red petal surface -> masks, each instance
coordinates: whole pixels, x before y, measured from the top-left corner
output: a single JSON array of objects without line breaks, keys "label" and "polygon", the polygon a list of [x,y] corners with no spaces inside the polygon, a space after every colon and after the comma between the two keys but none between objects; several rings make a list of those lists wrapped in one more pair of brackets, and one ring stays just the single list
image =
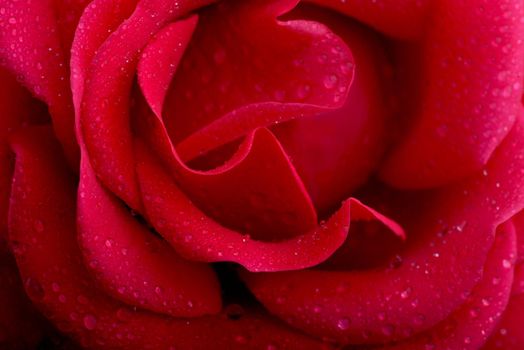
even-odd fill
[{"label": "red petal surface", "polygon": [[[141,207],[137,186],[133,160],[130,128],[128,116],[129,110],[129,96],[140,51],[150,39],[150,35],[158,30],[169,21],[210,2],[205,0],[199,1],[177,1],[141,0],[133,13],[104,43],[97,51],[84,76],[85,83],[80,121],[86,144],[93,167],[105,185],[136,210]],[[92,55],[92,52],[77,53],[81,60]],[[90,33],[86,31],[87,41],[98,42],[97,38],[89,38]],[[88,20],[92,20],[99,17],[95,15]],[[77,49],[82,49],[80,40]],[[88,48],[96,50],[96,46]],[[86,67],[76,67],[82,70]]]},{"label": "red petal surface", "polygon": [[[522,331],[522,326],[524,323],[524,266],[523,260],[524,256],[522,248],[524,239],[524,213],[522,212],[513,218],[517,231],[517,264],[515,267],[515,272],[511,297],[508,305],[502,316],[502,320],[497,324],[497,330],[493,333],[488,342],[482,349],[488,350],[491,349],[517,350],[524,348],[524,334]],[[494,279],[492,283],[499,282],[499,279]]]},{"label": "red petal surface", "polygon": [[[403,262],[391,268],[360,271],[335,272],[314,270],[267,274],[245,274],[244,279],[253,293],[270,311],[297,327],[309,333],[354,343],[373,343],[405,338],[411,333],[428,329],[444,319],[463,302],[463,295],[469,293],[480,279],[488,251],[493,242],[495,227],[515,214],[524,204],[524,182],[520,174],[524,166],[524,132],[522,119],[520,120],[482,173],[464,182],[432,194],[428,194],[417,203],[417,208],[411,212],[405,224],[408,236],[418,238],[408,243],[398,260]],[[315,306],[320,300],[321,307],[317,313]]]},{"label": "red petal surface", "polygon": [[109,294],[132,305],[175,316],[190,317],[219,312],[221,306],[220,287],[214,272],[210,266],[186,261],[180,258],[166,242],[153,235],[146,227],[142,226],[118,200],[101,186],[88,163],[84,157],[81,164],[81,179],[79,187],[78,210],[78,222],[79,240],[85,263],[91,271],[92,275]]},{"label": "red petal surface", "polygon": [[452,314],[429,331],[415,336],[396,345],[384,347],[388,349],[408,350],[413,349],[469,349],[473,350],[478,349],[482,346],[497,324],[508,303],[513,279],[513,265],[515,261],[516,240],[514,225],[510,222],[499,226],[495,243],[488,256],[481,281],[472,291],[470,297],[456,310]]},{"label": "red petal surface", "polygon": [[326,108],[339,107],[344,101],[352,79],[353,63],[351,52],[340,38],[335,35],[325,26],[317,22],[304,20],[281,21],[276,18],[290,10],[296,5],[297,0],[257,1],[246,2],[235,0],[221,3],[201,12],[199,23],[174,79],[165,101],[164,120],[168,131],[175,145],[184,140],[179,149],[184,160],[246,134],[257,127],[317,113]]},{"label": "red petal surface", "polygon": [[72,164],[78,159],[78,151],[74,134],[74,117],[69,86],[68,72],[55,18],[53,1],[49,0],[35,1],[19,1],[1,0],[0,6],[3,10],[0,14],[0,56],[5,66],[38,98],[46,102],[49,108],[55,130]]},{"label": "red petal surface", "polygon": [[165,97],[172,79],[176,71],[197,24],[198,18],[196,15],[184,20],[169,24],[153,36],[141,54],[137,69],[138,79],[140,86],[147,101],[152,110],[158,117],[162,117],[162,109]]},{"label": "red petal surface", "polygon": [[29,122],[39,123],[46,120],[47,115],[41,105],[31,97],[31,95],[17,82],[13,76],[3,69],[0,69],[0,176],[0,252],[6,249],[5,240],[7,237],[7,215],[9,203],[9,194],[11,186],[12,166],[12,158],[7,143],[9,135],[23,125]]},{"label": "red petal surface", "polygon": [[[366,182],[371,172],[377,168],[389,139],[385,131],[390,123],[393,109],[387,102],[387,96],[391,96],[391,68],[387,61],[385,53],[381,47],[383,43],[377,35],[344,17],[315,6],[301,6],[291,14],[295,18],[304,18],[326,24],[352,50],[354,63],[353,80],[345,103],[340,108],[327,110],[314,116],[300,118],[274,126],[273,130],[295,166],[317,209],[322,217],[336,209],[344,199],[349,197],[359,186]],[[342,86],[338,89],[346,89]]]},{"label": "red petal surface", "polygon": [[[237,320],[229,319],[224,315],[186,320],[166,317],[147,312],[138,311],[104,295],[96,289],[81,261],[81,255],[75,238],[75,181],[67,170],[59,149],[51,138],[49,130],[31,129],[17,136],[13,145],[17,158],[12,195],[10,218],[10,238],[20,243],[20,249],[14,252],[26,290],[31,299],[62,332],[72,335],[82,346],[92,349],[153,349],[166,348],[191,349],[264,347],[318,349],[320,344],[302,335],[291,332],[277,322],[255,312],[249,313]],[[41,175],[44,171],[48,176],[44,179]]]},{"label": "red petal surface", "polygon": [[524,314],[522,310],[524,310],[524,293],[512,296],[499,324],[497,330],[482,349],[487,350],[495,349],[512,350],[521,350],[524,346],[524,332],[522,332],[522,326],[524,323]]},{"label": "red petal surface", "polygon": [[207,216],[194,206],[190,200],[183,194],[152,154],[141,143],[137,143],[138,173],[147,214],[154,226],[175,248],[183,256],[190,259],[213,262],[218,261],[228,261],[237,262],[252,271],[277,271],[303,268],[316,265],[329,257],[346,239],[351,219],[378,220],[382,222],[399,235],[403,234],[402,229],[390,220],[354,199],[347,200],[338,212],[326,223],[304,234],[291,239],[278,242],[264,242],[225,228]]},{"label": "red petal surface", "polygon": [[306,0],[314,3],[334,9],[341,13],[353,17],[387,35],[402,39],[417,38],[423,35],[431,1],[425,0],[376,0],[372,1],[366,0]]},{"label": "red petal surface", "polygon": [[394,186],[405,188],[422,188],[441,185],[471,174],[483,167],[494,150],[509,132],[521,108],[522,76],[524,69],[524,21],[524,9],[518,0],[488,1],[465,1],[446,0],[434,2],[428,32],[422,44],[423,69],[419,76],[421,97],[412,101],[416,106],[414,123],[383,166],[381,177]]}]

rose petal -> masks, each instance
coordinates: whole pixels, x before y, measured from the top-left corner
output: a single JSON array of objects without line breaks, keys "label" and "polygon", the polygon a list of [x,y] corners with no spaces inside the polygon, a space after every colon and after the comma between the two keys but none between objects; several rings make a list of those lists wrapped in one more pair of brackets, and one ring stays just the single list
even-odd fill
[{"label": "rose petal", "polygon": [[255,128],[317,113],[327,108],[339,107],[344,101],[352,79],[353,65],[351,53],[343,41],[322,24],[313,21],[297,20],[280,21],[276,18],[295,6],[296,0],[258,1],[247,2],[237,1],[224,2],[201,12],[199,23],[178,69],[166,98],[163,118],[170,136],[185,161],[242,136]]},{"label": "rose petal", "polygon": [[224,315],[198,318],[193,320],[176,319],[136,310],[106,296],[95,288],[82,262],[75,236],[75,181],[68,171],[59,149],[48,130],[34,128],[18,135],[13,144],[17,159],[14,178],[15,184],[12,191],[10,219],[10,238],[20,243],[21,249],[15,252],[17,263],[27,292],[31,299],[63,333],[73,336],[83,347],[93,349],[166,349],[170,347],[193,349],[226,348],[231,349],[270,346],[281,348],[319,349],[320,343],[293,332],[268,317],[252,311],[237,320],[229,319]]},{"label": "rose petal", "polygon": [[7,144],[9,135],[27,122],[40,123],[46,120],[47,115],[43,107],[36,101],[31,96],[6,70],[0,68],[0,114],[2,117],[0,119],[0,253],[6,249],[7,227],[7,215],[9,203],[9,194],[11,185],[12,167],[12,156]]},{"label": "rose petal", "polygon": [[502,316],[502,320],[499,322],[497,332],[496,330],[482,349],[485,350],[497,349],[512,350],[521,350],[524,346],[524,334],[522,331],[522,324],[524,324],[524,294],[518,294],[512,296],[506,309]]},{"label": "rose petal", "polygon": [[[498,227],[497,237],[487,259],[481,281],[472,291],[471,296],[456,310],[452,314],[429,331],[415,336],[392,346],[380,347],[380,349],[402,350],[417,349],[479,349],[484,343],[495,327],[503,312],[508,304],[513,276],[513,269],[511,265],[515,262],[515,247],[516,249],[515,229],[511,221]],[[497,283],[492,283],[496,279]]]},{"label": "rose petal", "polygon": [[428,33],[422,44],[423,66],[418,87],[422,91],[420,99],[414,99],[416,119],[413,126],[402,139],[383,166],[381,176],[388,183],[400,188],[423,188],[442,185],[474,173],[484,166],[494,150],[509,132],[521,108],[522,76],[524,69],[524,22],[520,20],[524,15],[524,9],[518,0],[508,0],[493,2],[463,1],[446,0],[436,2],[431,15]]},{"label": "rose petal", "polygon": [[[141,206],[136,181],[133,156],[131,150],[131,136],[128,117],[130,104],[129,95],[140,50],[147,44],[151,35],[168,22],[208,3],[208,0],[190,1],[141,0],[133,13],[98,49],[86,73],[83,67],[75,67],[83,71],[85,79],[84,95],[79,94],[77,98],[82,98],[82,107],[80,121],[86,144],[93,168],[104,184],[133,208],[138,210]],[[78,57],[84,59],[92,55],[92,52],[78,53]],[[80,40],[76,48],[82,50],[82,44]],[[91,44],[99,41],[89,37]],[[98,48],[89,45],[89,50]],[[98,17],[93,15],[90,20]]]},{"label": "rose petal", "polygon": [[46,102],[49,108],[55,130],[71,162],[75,163],[78,158],[78,151],[74,134],[74,120],[73,107],[71,103],[71,94],[68,84],[68,72],[55,18],[53,1],[49,0],[35,1],[23,1],[15,2],[8,0],[1,0],[0,6],[3,10],[0,14],[0,55],[6,67],[38,98]]},{"label": "rose petal", "polygon": [[[340,341],[355,343],[385,342],[404,338],[411,332],[415,333],[428,329],[444,319],[463,302],[462,295],[471,291],[480,278],[489,248],[492,244],[496,225],[509,219],[524,206],[524,180],[521,175],[524,164],[524,121],[520,119],[482,173],[464,182],[427,196],[416,204],[423,209],[413,211],[406,223],[408,235],[417,239],[408,242],[405,250],[399,258],[400,264],[391,268],[365,271],[330,272],[313,270],[266,274],[244,273],[244,278],[250,289],[269,311],[309,334],[332,337]],[[314,304],[322,300],[321,312],[315,312]]]},{"label": "rose petal", "polygon": [[202,261],[230,261],[239,263],[251,271],[274,271],[304,268],[318,264],[329,257],[346,239],[349,227],[350,219],[379,220],[399,235],[403,234],[403,230],[390,220],[354,199],[347,200],[338,212],[326,223],[304,234],[288,240],[277,242],[265,242],[256,240],[246,235],[227,229],[208,217],[198,209],[193,204],[179,189],[150,151],[142,143],[137,143],[136,155],[138,162],[138,174],[147,214],[154,226],[175,248],[183,256],[190,259]]},{"label": "rose petal", "polygon": [[316,4],[330,8],[349,16],[353,17],[362,22],[385,34],[396,38],[407,39],[419,38],[424,33],[426,26],[426,21],[431,2],[426,0],[383,0],[379,1],[357,0],[306,0]]},{"label": "rose petal", "polygon": [[81,163],[81,179],[79,187],[78,210],[78,225],[79,241],[86,264],[101,287],[112,296],[127,303],[153,311],[183,317],[192,317],[219,312],[221,305],[220,286],[213,270],[209,266],[188,262],[177,256],[168,244],[155,236],[144,227],[108,192],[100,185],[84,154]]},{"label": "rose petal", "polygon": [[350,47],[353,53],[355,66],[352,81],[346,101],[340,108],[325,111],[315,116],[298,118],[288,122],[275,125],[272,129],[290,157],[321,216],[324,217],[338,207],[341,202],[367,181],[371,172],[377,168],[385,150],[390,135],[385,132],[391,122],[392,109],[385,96],[391,95],[391,68],[387,62],[382,42],[377,35],[342,16],[315,6],[300,6],[291,15],[295,18],[304,18],[325,24]]},{"label": "rose petal", "polygon": [[158,117],[162,117],[162,109],[165,97],[172,79],[176,71],[197,24],[198,16],[193,16],[186,19],[168,25],[153,36],[141,54],[137,69],[138,79],[140,86],[147,101],[152,110]]}]

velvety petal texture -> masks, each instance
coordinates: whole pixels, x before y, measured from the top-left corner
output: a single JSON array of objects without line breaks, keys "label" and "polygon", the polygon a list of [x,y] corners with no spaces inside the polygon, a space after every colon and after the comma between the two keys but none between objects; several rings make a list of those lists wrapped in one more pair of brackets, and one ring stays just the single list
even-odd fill
[{"label": "velvety petal texture", "polygon": [[109,350],[160,349],[395,349],[399,350],[524,349],[524,277],[524,0],[0,0],[0,349]]}]

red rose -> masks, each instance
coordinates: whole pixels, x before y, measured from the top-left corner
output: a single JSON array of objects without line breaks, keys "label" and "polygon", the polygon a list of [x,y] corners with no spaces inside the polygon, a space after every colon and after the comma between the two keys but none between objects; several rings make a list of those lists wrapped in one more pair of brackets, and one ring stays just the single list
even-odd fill
[{"label": "red rose", "polygon": [[317,349],[321,348],[454,349],[523,349],[524,281],[524,175],[524,117],[521,104],[524,57],[524,4],[523,0],[479,1],[433,0],[308,0],[222,0],[0,0],[0,109],[0,262],[0,344],[7,349],[49,348],[130,349]]}]

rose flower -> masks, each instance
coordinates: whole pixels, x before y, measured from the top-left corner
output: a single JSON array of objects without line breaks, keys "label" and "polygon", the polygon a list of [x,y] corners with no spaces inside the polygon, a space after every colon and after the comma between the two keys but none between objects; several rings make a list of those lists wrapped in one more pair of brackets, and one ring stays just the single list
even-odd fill
[{"label": "rose flower", "polygon": [[524,66],[524,0],[221,0],[0,0],[0,345],[1,349],[524,349],[524,191],[524,118],[521,101]]}]

